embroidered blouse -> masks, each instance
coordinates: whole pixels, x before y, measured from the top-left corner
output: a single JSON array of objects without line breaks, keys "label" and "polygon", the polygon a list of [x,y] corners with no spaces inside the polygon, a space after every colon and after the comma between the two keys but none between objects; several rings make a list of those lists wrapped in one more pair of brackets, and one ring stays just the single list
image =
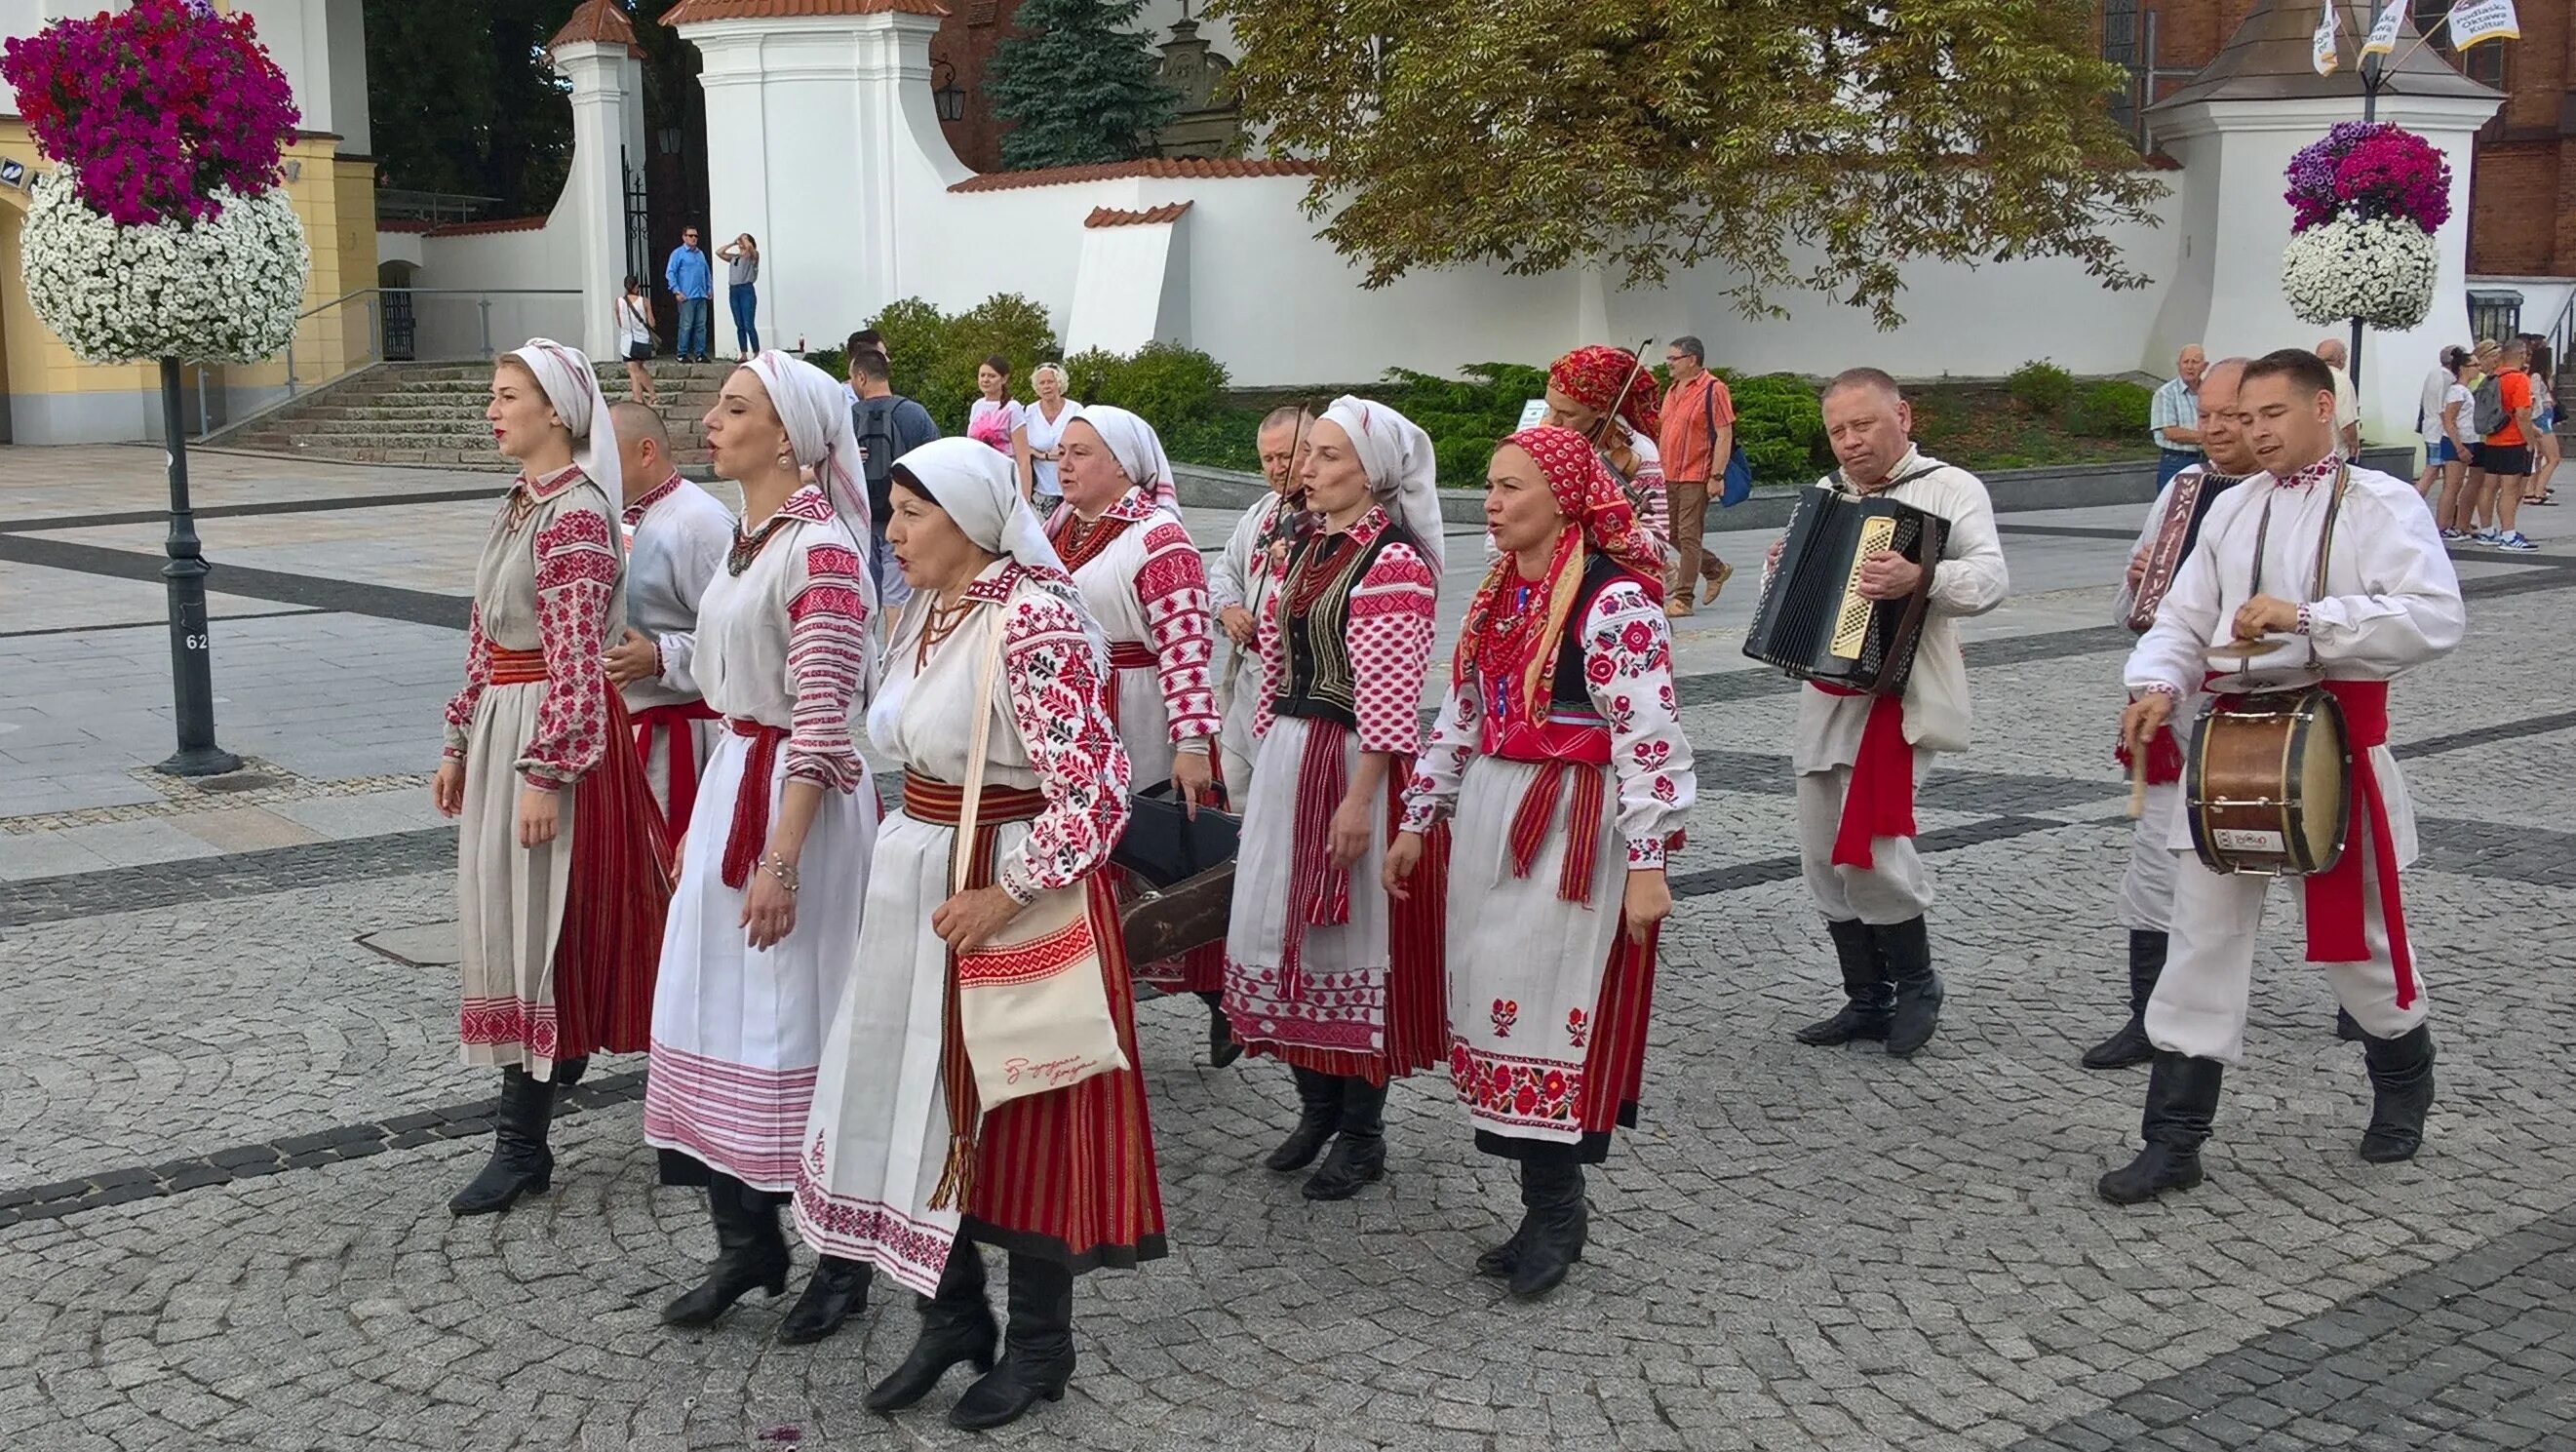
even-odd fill
[{"label": "embroidered blouse", "polygon": [[[1259,626],[1264,686],[1255,716],[1254,733],[1264,736],[1279,713],[1342,721],[1356,731],[1361,751],[1410,755],[1421,747],[1419,702],[1436,630],[1436,577],[1423,553],[1400,533],[1381,507],[1372,506],[1341,539],[1318,531],[1294,548],[1284,581],[1272,591]],[[1300,592],[1301,572],[1319,568],[1335,549],[1353,552],[1344,577],[1322,586],[1320,596],[1283,620],[1289,599]]]},{"label": "embroidered blouse", "polygon": [[528,785],[547,791],[577,780],[599,761],[607,741],[606,678],[601,656],[604,640],[624,630],[621,552],[607,495],[574,465],[539,481],[518,480],[497,514],[478,566],[475,602],[469,617],[465,684],[445,709],[445,756],[462,761],[476,707],[491,684],[494,650],[541,651],[546,674],[532,732],[514,764]]},{"label": "embroidered blouse", "polygon": [[778,510],[779,525],[739,577],[721,568],[706,590],[698,624],[696,669],[709,706],[724,715],[789,730],[781,752],[787,775],[849,793],[868,779],[851,730],[851,714],[870,677],[869,611],[858,546],[818,486],[807,485],[793,492]]}]

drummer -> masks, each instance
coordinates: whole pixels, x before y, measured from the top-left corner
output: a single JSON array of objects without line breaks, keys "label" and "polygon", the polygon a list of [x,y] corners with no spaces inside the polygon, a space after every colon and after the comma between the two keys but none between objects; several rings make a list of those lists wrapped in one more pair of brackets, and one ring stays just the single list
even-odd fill
[{"label": "drummer", "polygon": [[[2334,869],[2303,881],[2306,948],[2360,1029],[2375,1106],[2359,1152],[2367,1162],[2405,1161],[2418,1151],[2434,1089],[2427,995],[2407,938],[2398,877],[2417,849],[2410,800],[2388,746],[2387,681],[2456,648],[2466,625],[2459,585],[2427,507],[2407,481],[2341,461],[2336,451],[2335,377],[2313,353],[2283,349],[2244,367],[2233,420],[2264,470],[2216,501],[2124,674],[2135,699],[2120,721],[2123,742],[2144,752],[2181,702],[2206,685],[2219,713],[2233,696],[2322,685],[2340,705],[2352,757],[2348,832]],[[2144,1151],[2098,1183],[2103,1198],[2123,1205],[2202,1183],[2199,1149],[2211,1130],[2224,1068],[2241,1062],[2254,948],[2269,877],[2217,874],[2192,853],[2187,819],[2176,826],[2170,957],[2147,1005],[2144,1030],[2155,1051],[2143,1117]]]}]

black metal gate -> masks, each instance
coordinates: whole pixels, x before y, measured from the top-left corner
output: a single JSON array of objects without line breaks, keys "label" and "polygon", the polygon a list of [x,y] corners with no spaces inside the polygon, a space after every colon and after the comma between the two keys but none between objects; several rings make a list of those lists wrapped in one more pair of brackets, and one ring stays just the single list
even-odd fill
[{"label": "black metal gate", "polygon": [[657,280],[651,264],[648,210],[648,192],[644,176],[621,147],[621,170],[624,197],[626,270],[641,282],[649,292],[655,287]]}]

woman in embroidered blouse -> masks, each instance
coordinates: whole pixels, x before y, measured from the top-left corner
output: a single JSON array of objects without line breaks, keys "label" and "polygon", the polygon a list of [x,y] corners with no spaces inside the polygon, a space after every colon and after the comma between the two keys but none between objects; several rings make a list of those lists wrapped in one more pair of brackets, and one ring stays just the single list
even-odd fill
[{"label": "woman in embroidered blouse", "polygon": [[[668,1304],[663,1321],[685,1328],[710,1324],[754,1285],[781,1292],[790,1262],[776,1207],[792,1191],[825,1029],[854,970],[877,805],[850,730],[853,710],[864,710],[871,671],[868,623],[876,597],[857,542],[870,537],[861,459],[840,385],[820,368],[766,351],[728,377],[704,424],[716,469],[742,487],[746,521],[700,603],[693,671],[724,729],[708,764],[663,947],[644,1110],[645,1138],[662,1151],[663,1183],[705,1186],[719,1251],[704,1283]],[[788,1345],[820,1340],[865,1303],[870,1267],[827,1255],[778,1333]],[[798,890],[809,879],[820,889],[809,901]]]},{"label": "woman in embroidered blouse", "polygon": [[[1164,1254],[1163,1221],[1142,1078],[1128,1067],[982,1110],[958,1018],[957,950],[981,946],[1046,890],[1078,888],[1088,901],[1110,1020],[1129,1065],[1136,1063],[1132,1002],[1105,863],[1126,820],[1129,765],[1101,703],[1106,653],[1005,460],[972,440],[945,439],[911,451],[894,465],[888,541],[916,593],[896,622],[866,726],[880,754],[904,769],[904,805],[882,823],[871,863],[857,955],[866,981],[844,997],[825,1048],[797,1191],[797,1226],[822,1253],[870,1263],[924,1297],[920,1335],[905,1362],[868,1394],[872,1411],[915,1404],[959,1361],[989,1369],[952,1408],[950,1423],[969,1430],[1000,1425],[1061,1394],[1075,1363],[1070,1331],[1074,1276],[1101,1266],[1129,1267]],[[1008,1348],[996,1365],[997,1328],[986,1300],[983,1243],[1008,1251]],[[969,880],[950,880],[966,781],[984,780]],[[989,695],[980,696],[994,614],[1000,612],[1000,665]],[[995,713],[984,762],[967,759],[980,713]]]},{"label": "woman in embroidered blouse", "polygon": [[[1078,411],[1063,427],[1060,474],[1066,505],[1049,523],[1052,542],[1106,638],[1112,672],[1111,715],[1137,777],[1148,784],[1168,777],[1176,794],[1193,801],[1213,798],[1215,741],[1221,727],[1212,676],[1214,633],[1206,568],[1181,520],[1169,462],[1151,424],[1123,409],[1097,405]],[[1220,1007],[1225,952],[1213,942],[1171,961],[1137,966],[1139,976],[1165,992],[1193,992],[1207,1005],[1210,1061],[1221,1068],[1240,1057]]]},{"label": "woman in embroidered blouse", "polygon": [[1301,480],[1320,526],[1297,540],[1260,625],[1265,690],[1254,721],[1260,745],[1242,828],[1226,962],[1225,1006],[1239,1042],[1291,1065],[1302,1110],[1296,1129],[1264,1161],[1275,1172],[1302,1169],[1332,1140],[1333,1150],[1301,1189],[1309,1200],[1345,1199],[1384,1174],[1382,1113],[1389,1080],[1442,1062],[1447,1056],[1439,920],[1445,841],[1436,841],[1408,903],[1395,903],[1380,886],[1382,856],[1420,738],[1419,703],[1432,646],[1443,543],[1431,442],[1421,429],[1381,404],[1344,396],[1312,425]]},{"label": "woman in embroidered blouse", "polygon": [[1525,1215],[1517,1232],[1478,1260],[1479,1273],[1507,1277],[1515,1296],[1541,1296],[1559,1284],[1587,1238],[1581,1164],[1603,1160],[1613,1126],[1635,1123],[1659,925],[1672,906],[1663,871],[1667,842],[1679,836],[1696,794],[1691,750],[1679,727],[1659,552],[1638,528],[1623,490],[1580,434],[1543,426],[1504,439],[1489,466],[1488,522],[1503,551],[1470,606],[1454,658],[1453,682],[1407,796],[1404,830],[1386,854],[1389,891],[1424,853],[1423,835],[1455,811],[1448,926],[1451,1075],[1484,1152],[1520,1162]]},{"label": "woman in embroidered blouse", "polygon": [[1628,350],[1604,345],[1586,345],[1560,356],[1550,367],[1546,388],[1547,422],[1592,439],[1628,493],[1639,529],[1660,551],[1670,547],[1669,499],[1658,453],[1659,391],[1654,379]]},{"label": "woman in embroidered blouse", "polygon": [[449,1204],[457,1216],[496,1213],[551,1185],[547,1129],[556,1088],[577,1081],[592,1051],[640,1052],[648,1036],[655,966],[670,889],[668,847],[619,696],[604,674],[602,643],[624,635],[623,567],[617,528],[622,490],[614,431],[590,361],[576,348],[537,338],[497,363],[485,412],[500,450],[522,466],[481,553],[468,631],[465,685],[447,708],[444,758],[432,784],[437,809],[462,821],[459,835],[460,1043],[465,1063],[501,1068],[493,1159]]}]

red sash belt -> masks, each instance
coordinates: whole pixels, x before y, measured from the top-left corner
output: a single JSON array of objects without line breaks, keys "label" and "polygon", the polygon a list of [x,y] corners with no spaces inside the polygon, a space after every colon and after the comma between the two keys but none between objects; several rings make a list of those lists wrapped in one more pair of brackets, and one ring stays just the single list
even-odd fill
[{"label": "red sash belt", "polygon": [[667,821],[674,839],[686,832],[698,787],[698,768],[690,722],[718,719],[718,713],[701,701],[651,706],[631,713],[638,761],[649,766],[652,738],[658,730],[663,736],[670,797]]},{"label": "red sash belt", "polygon": [[1346,733],[1332,723],[1310,720],[1296,788],[1296,808],[1293,816],[1286,928],[1282,959],[1283,972],[1298,974],[1305,928],[1311,925],[1345,926],[1350,920],[1350,873],[1331,862],[1329,848],[1331,820],[1349,789],[1349,766],[1342,751]]},{"label": "red sash belt", "polygon": [[[962,820],[965,793],[961,784],[944,782],[906,771],[902,780],[904,813],[914,819],[928,824],[954,826]],[[979,831],[982,825],[1035,819],[1046,809],[1046,798],[1041,790],[991,786],[983,788],[978,805]]]},{"label": "red sash belt", "polygon": [[[1902,697],[1878,696],[1870,706],[1847,792],[1830,861],[1835,865],[1869,869],[1874,867],[1873,840],[1882,837],[1915,837],[1917,830],[1914,812],[1915,789],[1912,752],[1905,738]],[[1812,681],[1812,687],[1831,696],[1850,697],[1865,693]]]},{"label": "red sash belt", "polygon": [[726,725],[734,734],[751,739],[746,763],[738,785],[734,810],[721,863],[721,880],[729,887],[742,890],[765,844],[770,822],[770,786],[779,745],[789,737],[790,731],[747,718],[726,718]]},{"label": "red sash belt", "polygon": [[1560,899],[1590,907],[1592,900],[1592,878],[1597,859],[1606,770],[1600,766],[1558,758],[1548,760],[1529,786],[1510,823],[1507,841],[1513,876],[1527,878],[1550,826],[1565,777],[1572,772],[1573,788],[1568,824],[1570,836],[1557,887]]},{"label": "red sash belt", "polygon": [[1109,644],[1108,662],[1112,670],[1159,669],[1159,656],[1153,647],[1147,643],[1131,641],[1114,641]]},{"label": "red sash belt", "polygon": [[2402,1009],[2412,1006],[2417,994],[2405,928],[2390,813],[2369,750],[2387,741],[2387,682],[2330,680],[2322,683],[2342,707],[2351,759],[2354,807],[2343,852],[2332,870],[2306,878],[2304,885],[2308,961],[2335,963],[2364,962],[2371,957],[2366,934],[2364,853],[2369,855],[2388,937],[2395,978],[2395,1004]]},{"label": "red sash belt", "polygon": [[547,680],[549,675],[542,650],[514,650],[491,645],[488,649],[489,683],[493,685],[508,685],[532,683]]}]

